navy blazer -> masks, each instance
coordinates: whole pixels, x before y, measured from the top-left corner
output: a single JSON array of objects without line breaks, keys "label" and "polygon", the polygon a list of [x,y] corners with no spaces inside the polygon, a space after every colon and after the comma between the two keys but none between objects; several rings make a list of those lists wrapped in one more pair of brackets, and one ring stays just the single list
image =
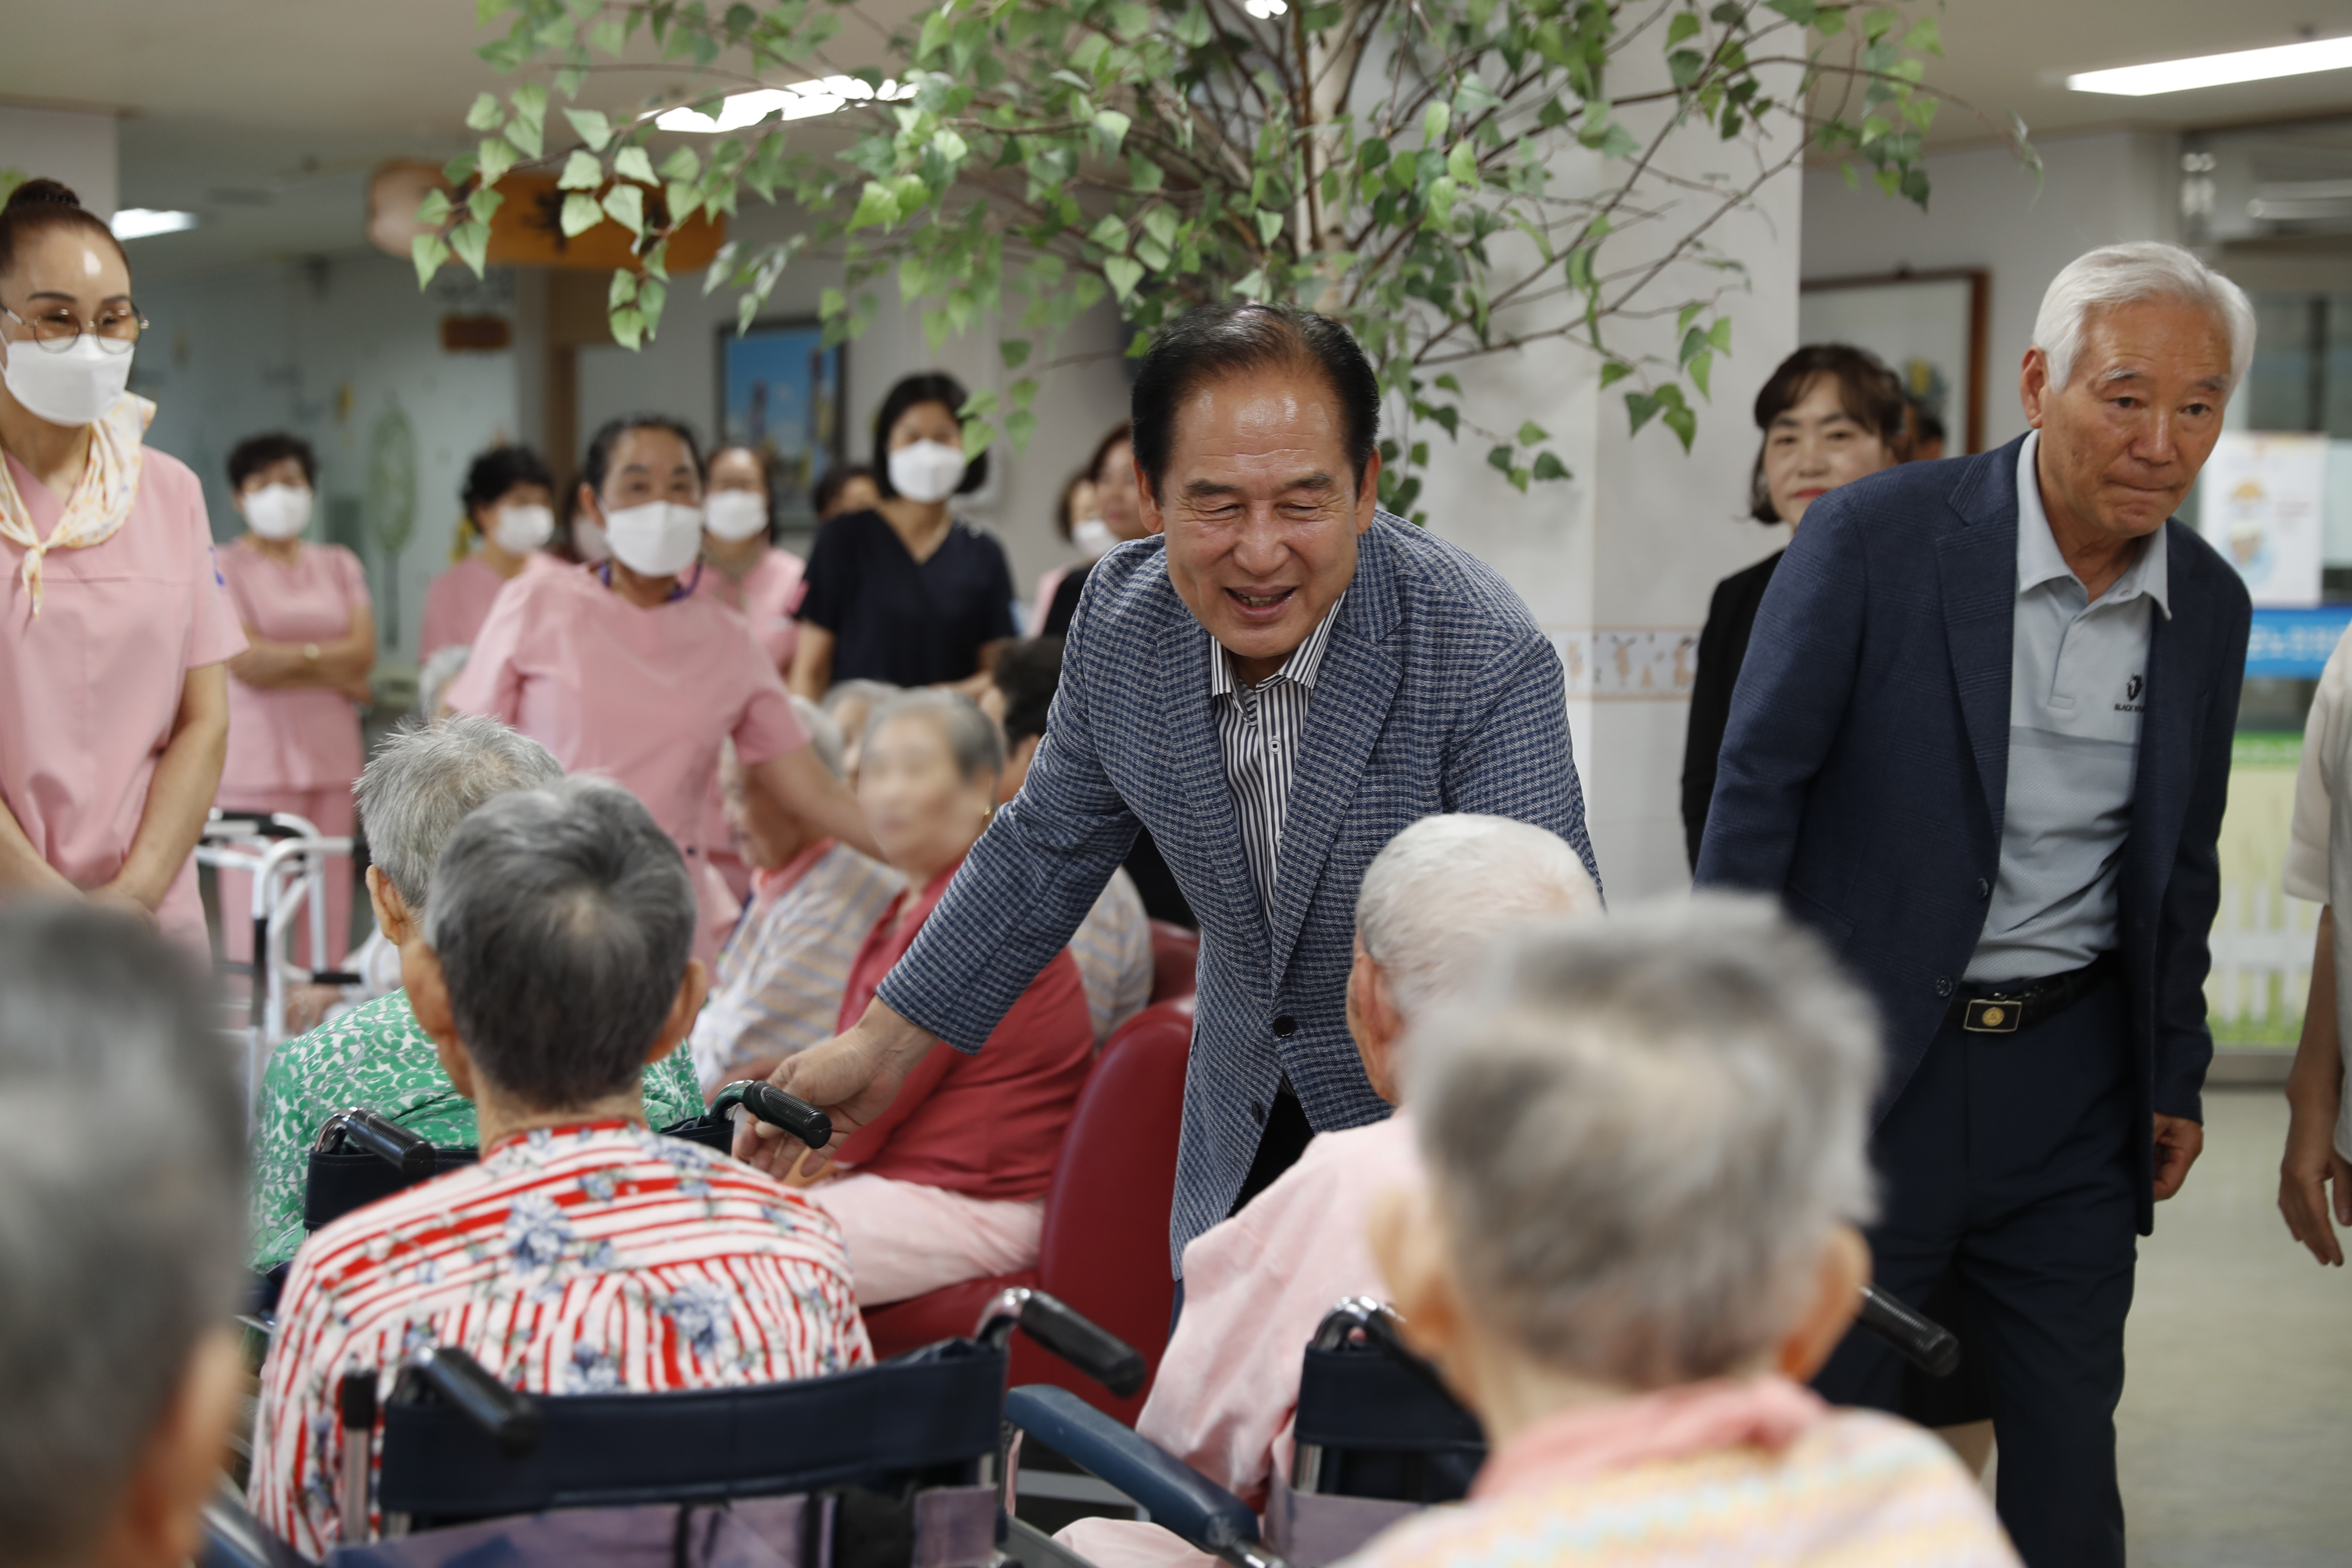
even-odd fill
[{"label": "navy blazer", "polygon": [[[1885,1027],[1887,1074],[1877,1107],[1882,1117],[1924,1056],[1980,938],[1999,861],[2009,750],[2021,438],[1990,454],[1899,467],[1830,492],[1813,503],[1763,599],[1732,708],[1696,876],[1700,883],[1769,891],[1825,936],[1877,998]],[[2251,614],[2242,580],[2192,529],[2167,521],[2170,616],[2154,612],[2132,818],[2119,875],[2119,947],[2129,1003],[2142,1232],[2150,1225],[2151,1110],[2196,1119],[2212,1047],[2202,990],[2219,893],[2217,852]]]},{"label": "navy blazer", "polygon": [[1211,639],[1171,584],[1160,538],[1121,544],[1090,571],[1071,628],[1045,738],[1019,797],[996,815],[918,940],[878,990],[887,1005],[961,1049],[977,1049],[1036,973],[1066,943],[1143,825],[1148,827],[1201,923],[1199,988],[1171,1226],[1171,1253],[1226,1215],[1249,1170],[1281,1079],[1286,1074],[1313,1127],[1328,1131],[1376,1121],[1390,1113],[1365,1077],[1344,1020],[1357,895],[1365,867],[1399,830],[1434,812],[1482,812],[1517,818],[1559,833],[1592,867],[1557,654],[1517,594],[1472,555],[1384,512],[1360,539],[1357,568],[1318,670],[1287,805],[1270,926],[1247,866],[1209,693]]}]

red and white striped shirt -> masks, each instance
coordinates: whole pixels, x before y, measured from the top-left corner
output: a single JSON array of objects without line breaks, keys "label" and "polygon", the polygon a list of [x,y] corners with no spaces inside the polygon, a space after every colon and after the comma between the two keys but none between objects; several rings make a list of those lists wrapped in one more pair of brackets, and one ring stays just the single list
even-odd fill
[{"label": "red and white striped shirt", "polygon": [[334,1406],[338,1383],[346,1371],[376,1368],[381,1403],[404,1363],[430,1345],[460,1346],[512,1387],[557,1394],[756,1384],[838,1372],[873,1361],[839,1232],[829,1215],[747,1164],[617,1120],[535,1131],[502,1141],[477,1165],[426,1183],[337,1221],[305,1242],[291,1268],[262,1384],[248,1500],[257,1519],[307,1555],[320,1559],[340,1538],[335,1501],[342,1443]]}]

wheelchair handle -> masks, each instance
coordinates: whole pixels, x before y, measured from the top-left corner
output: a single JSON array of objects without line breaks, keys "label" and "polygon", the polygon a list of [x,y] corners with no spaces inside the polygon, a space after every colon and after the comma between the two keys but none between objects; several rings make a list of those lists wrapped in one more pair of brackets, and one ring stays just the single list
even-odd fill
[{"label": "wheelchair handle", "polygon": [[1132,1347],[1045,1291],[1017,1287],[1003,1290],[983,1311],[973,1337],[1001,1347],[1015,1326],[1122,1399],[1140,1391],[1149,1374],[1143,1357]]},{"label": "wheelchair handle", "polygon": [[822,1150],[831,1142],[834,1130],[827,1113],[763,1080],[745,1079],[726,1085],[713,1100],[712,1113],[722,1115],[731,1107],[740,1105],[759,1120],[779,1127],[812,1150]]},{"label": "wheelchair handle", "polygon": [[505,1385],[464,1350],[455,1347],[435,1347],[411,1363],[422,1382],[481,1428],[509,1456],[520,1457],[537,1446],[543,1432],[543,1415],[533,1397]]},{"label": "wheelchair handle", "polygon": [[434,1175],[436,1168],[435,1149],[429,1141],[367,1108],[354,1107],[333,1114],[322,1127],[316,1147],[322,1151],[332,1148],[338,1137],[396,1167],[413,1182]]},{"label": "wheelchair handle", "polygon": [[1959,1341],[1951,1331],[1873,1286],[1864,1285],[1857,1321],[1885,1341],[1902,1355],[1933,1377],[1948,1377],[1958,1370],[1962,1357]]},{"label": "wheelchair handle", "polygon": [[1450,1400],[1459,1402],[1434,1365],[1407,1344],[1397,1328],[1401,1320],[1391,1308],[1370,1296],[1344,1298],[1322,1321],[1311,1343],[1314,1350],[1335,1351],[1355,1332],[1360,1331],[1374,1348]]}]

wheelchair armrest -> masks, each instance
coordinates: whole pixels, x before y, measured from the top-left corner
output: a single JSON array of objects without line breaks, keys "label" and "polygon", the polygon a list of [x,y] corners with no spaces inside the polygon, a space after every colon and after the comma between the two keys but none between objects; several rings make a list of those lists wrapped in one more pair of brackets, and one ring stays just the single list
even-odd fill
[{"label": "wheelchair armrest", "polygon": [[295,1568],[309,1562],[263,1527],[227,1496],[221,1496],[205,1504],[202,1513],[202,1535],[192,1561],[193,1568]]},{"label": "wheelchair armrest", "polygon": [[1129,1496],[1148,1511],[1153,1521],[1202,1550],[1217,1554],[1258,1541],[1258,1520],[1244,1502],[1160,1447],[1061,1388],[1039,1384],[1013,1388],[1005,1398],[1005,1419]]}]

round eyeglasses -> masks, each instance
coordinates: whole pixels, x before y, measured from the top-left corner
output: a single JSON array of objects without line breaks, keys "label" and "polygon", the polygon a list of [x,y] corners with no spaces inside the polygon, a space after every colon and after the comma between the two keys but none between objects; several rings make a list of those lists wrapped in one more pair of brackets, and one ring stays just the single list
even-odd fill
[{"label": "round eyeglasses", "polygon": [[58,307],[28,318],[3,305],[0,311],[29,331],[35,343],[46,353],[67,353],[85,333],[93,337],[101,350],[111,353],[129,353],[149,323],[134,304],[127,301],[105,304],[94,321],[86,324],[68,307]]}]

